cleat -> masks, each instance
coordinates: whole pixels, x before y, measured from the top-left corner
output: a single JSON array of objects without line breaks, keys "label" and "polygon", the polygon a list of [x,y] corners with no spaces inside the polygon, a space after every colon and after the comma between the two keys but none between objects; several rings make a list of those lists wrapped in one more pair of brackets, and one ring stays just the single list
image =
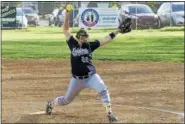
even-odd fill
[{"label": "cleat", "polygon": [[46,105],[46,113],[47,115],[51,115],[52,114],[52,110],[53,108],[50,102],[49,101]]},{"label": "cleat", "polygon": [[116,117],[116,116],[112,114],[109,114],[107,115],[110,123],[113,122],[118,121],[118,117]]}]

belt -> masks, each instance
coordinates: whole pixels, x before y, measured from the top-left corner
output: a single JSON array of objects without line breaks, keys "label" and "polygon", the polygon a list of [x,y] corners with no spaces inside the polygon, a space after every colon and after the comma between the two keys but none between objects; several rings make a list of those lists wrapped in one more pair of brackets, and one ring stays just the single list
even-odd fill
[{"label": "belt", "polygon": [[86,79],[93,75],[95,73],[90,73],[92,74],[82,76],[78,76],[74,75],[72,76],[76,79]]}]

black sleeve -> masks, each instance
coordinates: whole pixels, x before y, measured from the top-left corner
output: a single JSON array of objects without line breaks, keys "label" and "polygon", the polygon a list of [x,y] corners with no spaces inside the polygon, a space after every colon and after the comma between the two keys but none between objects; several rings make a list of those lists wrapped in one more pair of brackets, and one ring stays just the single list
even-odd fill
[{"label": "black sleeve", "polygon": [[76,44],[77,42],[72,35],[69,39],[69,40],[66,41],[70,49],[72,49],[72,46]]},{"label": "black sleeve", "polygon": [[100,41],[96,40],[93,42],[89,42],[90,47],[92,52],[97,49],[100,45]]}]

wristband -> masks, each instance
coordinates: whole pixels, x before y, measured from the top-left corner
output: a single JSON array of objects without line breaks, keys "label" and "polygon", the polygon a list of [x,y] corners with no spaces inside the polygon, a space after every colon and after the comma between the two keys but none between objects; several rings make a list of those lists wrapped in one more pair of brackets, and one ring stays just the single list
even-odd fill
[{"label": "wristband", "polygon": [[113,32],[108,35],[112,38],[111,39],[115,38],[115,34]]}]

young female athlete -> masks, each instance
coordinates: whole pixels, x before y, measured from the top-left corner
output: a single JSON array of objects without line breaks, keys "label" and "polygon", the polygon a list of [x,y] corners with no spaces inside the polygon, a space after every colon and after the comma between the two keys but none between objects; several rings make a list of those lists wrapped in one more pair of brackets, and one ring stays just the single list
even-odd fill
[{"label": "young female athlete", "polygon": [[98,48],[104,45],[109,42],[114,38],[115,38],[118,33],[126,33],[131,31],[130,25],[131,25],[130,21],[132,21],[129,19],[121,23],[119,27],[113,32],[108,35],[102,40],[96,40],[93,42],[88,42],[89,35],[87,33],[84,29],[80,29],[74,37],[69,30],[69,21],[70,13],[66,8],[65,19],[63,26],[63,32],[67,41],[67,43],[71,52],[71,63],[72,69],[71,68],[72,76],[72,77],[66,93],[64,96],[60,96],[54,99],[47,103],[46,108],[46,114],[52,114],[52,110],[55,105],[64,105],[62,106],[69,104],[79,93],[82,89],[87,88],[91,88],[96,90],[101,98],[103,105],[106,109],[106,113],[108,118],[110,122],[117,121],[118,119],[113,113],[111,109],[111,106],[110,95],[108,91],[107,87],[101,78],[96,72],[95,66],[92,63],[92,53]]}]

